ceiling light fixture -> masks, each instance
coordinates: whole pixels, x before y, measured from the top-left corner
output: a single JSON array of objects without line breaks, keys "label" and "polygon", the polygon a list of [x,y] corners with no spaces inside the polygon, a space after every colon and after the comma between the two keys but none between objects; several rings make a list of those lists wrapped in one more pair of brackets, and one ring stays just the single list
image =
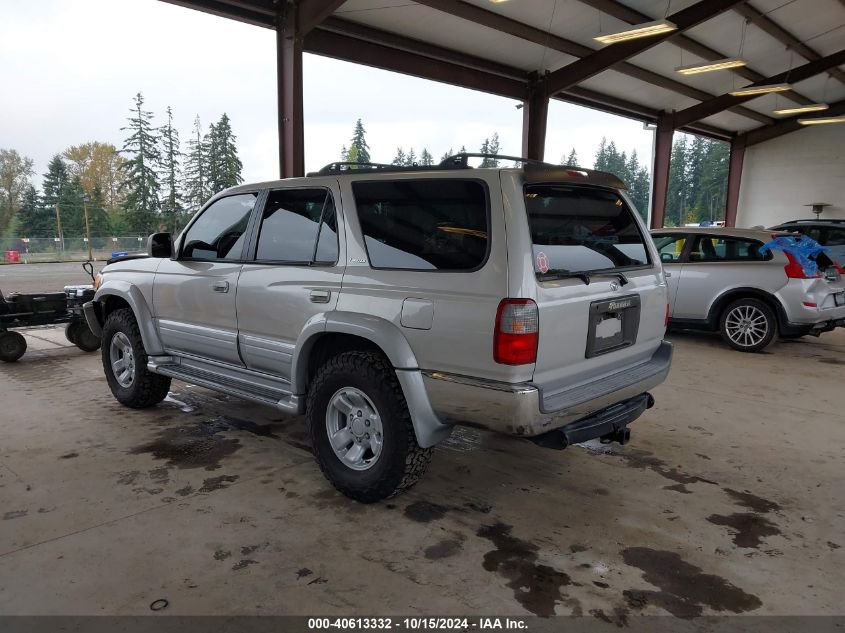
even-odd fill
[{"label": "ceiling light fixture", "polygon": [[595,36],[594,39],[605,44],[611,44],[619,42],[659,35],[677,30],[677,26],[673,23],[667,20],[661,20],[652,22],[636,25],[631,28],[619,32]]},{"label": "ceiling light fixture", "polygon": [[751,86],[732,91],[729,94],[733,96],[753,96],[786,91],[791,90],[792,86],[786,83],[782,83],[778,84],[772,84],[757,86]]},{"label": "ceiling light fixture", "polygon": [[747,62],[739,58],[725,58],[717,60],[684,66],[678,67],[674,70],[683,75],[692,75],[702,73],[741,67],[746,66]]},{"label": "ceiling light fixture", "polygon": [[828,104],[820,103],[815,104],[810,104],[803,106],[789,108],[777,109],[773,111],[773,114],[782,116],[805,113],[821,111],[827,110],[829,108]]},{"label": "ceiling light fixture", "polygon": [[826,117],[803,119],[799,119],[798,123],[802,125],[813,125],[828,124],[845,123],[845,116],[838,116],[834,117]]}]

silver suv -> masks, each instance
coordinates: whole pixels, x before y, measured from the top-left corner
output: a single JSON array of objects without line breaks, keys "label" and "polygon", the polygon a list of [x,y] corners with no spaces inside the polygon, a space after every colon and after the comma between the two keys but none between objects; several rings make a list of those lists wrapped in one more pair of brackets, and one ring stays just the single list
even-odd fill
[{"label": "silver suv", "polygon": [[838,265],[823,254],[817,257],[817,271],[809,274],[794,256],[783,251],[760,248],[779,234],[768,230],[721,228],[668,228],[651,232],[663,263],[670,291],[670,325],[679,328],[718,330],[729,345],[740,351],[755,352],[764,349],[778,334],[783,338],[795,338],[809,334],[816,335],[845,325],[845,290]]},{"label": "silver suv", "polygon": [[288,414],[307,414],[314,453],[326,477],[343,493],[362,502],[377,501],[412,485],[424,472],[435,444],[448,437],[454,425],[466,425],[535,440],[540,445],[557,448],[595,438],[626,443],[629,424],[654,403],[648,390],[664,381],[670,366],[672,346],[664,340],[668,294],[657,251],[618,179],[610,174],[523,161],[525,168],[473,169],[466,164],[470,155],[458,155],[433,168],[335,164],[302,178],[240,186],[215,195],[174,241],[167,233],[150,236],[148,257],[117,261],[103,268],[94,301],[84,306],[90,325],[102,335],[104,372],[115,399],[132,408],[150,407],[164,399],[173,378],[272,406]]}]

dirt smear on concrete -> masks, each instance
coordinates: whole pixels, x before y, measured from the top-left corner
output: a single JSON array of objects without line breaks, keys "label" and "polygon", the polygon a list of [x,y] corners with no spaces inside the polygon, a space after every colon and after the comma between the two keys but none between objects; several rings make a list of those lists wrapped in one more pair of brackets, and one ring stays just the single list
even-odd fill
[{"label": "dirt smear on concrete", "polygon": [[551,617],[555,615],[555,605],[559,603],[567,604],[573,611],[573,615],[581,615],[580,604],[562,592],[562,588],[572,584],[571,578],[565,573],[546,565],[538,564],[538,545],[514,537],[511,533],[512,527],[501,523],[491,525],[483,526],[477,532],[477,536],[490,540],[496,548],[484,554],[483,566],[485,570],[496,573],[508,580],[507,586],[512,589],[516,600],[526,609],[536,615],[543,617]]},{"label": "dirt smear on concrete", "polygon": [[645,581],[659,588],[659,591],[627,590],[623,592],[629,607],[637,610],[649,605],[657,606],[679,618],[692,618],[702,615],[704,606],[718,612],[741,613],[756,610],[763,604],[759,598],[744,591],[720,576],[702,573],[702,569],[683,560],[677,553],[641,547],[623,549],[621,553],[626,564],[641,570]]},{"label": "dirt smear on concrete", "polygon": [[671,467],[662,460],[656,457],[652,453],[643,450],[626,448],[625,452],[613,452],[611,454],[624,460],[628,465],[641,470],[650,470],[678,484],[687,485],[701,482],[713,485],[718,485],[717,482],[698,476],[688,474],[678,469],[681,467]]},{"label": "dirt smear on concrete", "polygon": [[404,516],[414,521],[421,523],[428,523],[432,521],[442,519],[446,514],[449,508],[444,506],[427,501],[417,501],[407,506],[404,510]]},{"label": "dirt smear on concrete", "polygon": [[746,491],[738,491],[728,488],[724,488],[725,492],[729,495],[741,506],[752,510],[758,513],[766,513],[780,510],[781,506],[774,502],[758,496]]},{"label": "dirt smear on concrete", "polygon": [[781,533],[777,526],[764,517],[754,513],[735,513],[730,515],[723,515],[713,514],[707,517],[707,521],[715,525],[730,527],[733,531],[733,542],[736,546],[744,548],[758,548],[764,538]]}]

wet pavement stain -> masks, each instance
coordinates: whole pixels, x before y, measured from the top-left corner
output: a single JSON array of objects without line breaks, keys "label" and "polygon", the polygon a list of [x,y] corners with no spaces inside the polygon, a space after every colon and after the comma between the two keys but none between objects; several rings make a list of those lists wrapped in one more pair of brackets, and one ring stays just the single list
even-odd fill
[{"label": "wet pavement stain", "polygon": [[214,559],[220,561],[226,560],[226,559],[231,557],[231,552],[226,550],[219,549],[214,552]]},{"label": "wet pavement stain", "polygon": [[75,458],[79,456],[79,453],[75,452],[70,452],[59,456],[59,459],[71,459]]},{"label": "wet pavement stain", "polygon": [[685,484],[677,484],[669,486],[664,486],[663,489],[665,490],[669,490],[685,494],[690,494],[693,492],[686,488]]},{"label": "wet pavement stain", "polygon": [[449,508],[427,501],[417,501],[407,506],[404,511],[404,515],[411,520],[421,523],[426,523],[443,518],[446,514]]},{"label": "wet pavement stain", "polygon": [[611,614],[606,613],[603,609],[594,609],[589,611],[589,614],[597,619],[609,624],[613,624],[620,628],[628,626],[628,610],[622,607],[616,606]]},{"label": "wet pavement stain", "polygon": [[28,511],[26,510],[17,510],[13,511],[9,511],[4,513],[3,520],[10,520],[23,517],[27,515]]},{"label": "wet pavement stain", "polygon": [[767,519],[754,513],[736,513],[729,515],[722,515],[714,514],[707,517],[707,521],[715,525],[730,527],[734,531],[733,543],[739,547],[746,548],[758,548],[765,537],[780,534],[778,527]]},{"label": "wet pavement stain", "polygon": [[588,550],[589,549],[585,546],[580,544],[572,544],[569,548],[570,552],[574,554],[574,553],[578,553],[583,552]]},{"label": "wet pavement stain", "polygon": [[298,570],[297,569],[296,576],[297,574],[297,579],[300,579],[311,575],[314,573],[308,568],[302,568]]},{"label": "wet pavement stain", "polygon": [[643,580],[660,589],[660,591],[627,590],[623,593],[630,608],[641,609],[647,605],[657,606],[680,618],[689,618],[701,616],[704,606],[718,612],[741,613],[758,609],[762,604],[759,598],[744,591],[720,576],[702,573],[702,569],[682,560],[677,553],[642,547],[622,549],[623,560],[628,565],[640,569],[643,573]]},{"label": "wet pavement stain", "polygon": [[662,460],[653,456],[650,452],[639,449],[626,448],[624,452],[612,452],[611,454],[624,460],[628,465],[641,470],[650,470],[665,478],[680,484],[684,484],[688,485],[701,482],[713,485],[719,485],[715,481],[698,476],[685,473],[679,470],[679,467],[670,467]]},{"label": "wet pavement stain", "polygon": [[137,479],[141,475],[140,471],[135,470],[131,471],[120,472],[116,483],[123,485],[131,485],[135,484]]},{"label": "wet pavement stain", "polygon": [[819,362],[827,364],[838,365],[845,365],[845,361],[844,361],[840,359],[830,358],[822,358],[824,359],[819,359]]},{"label": "wet pavement stain", "polygon": [[781,506],[774,502],[745,491],[740,492],[729,488],[724,488],[724,491],[732,497],[741,506],[752,510],[758,513],[765,513],[780,510]]},{"label": "wet pavement stain", "polygon": [[180,496],[187,496],[194,492],[194,488],[190,485],[188,485],[183,488],[176,490],[175,493]]},{"label": "wet pavement stain", "polygon": [[468,508],[477,512],[484,514],[488,514],[492,511],[492,506],[485,502],[468,502],[463,505]]},{"label": "wet pavement stain", "polygon": [[462,548],[462,544],[460,540],[454,539],[444,539],[434,545],[427,547],[424,551],[425,558],[431,560],[438,560],[451,557],[459,553]]},{"label": "wet pavement stain", "polygon": [[239,476],[235,475],[223,475],[216,477],[208,478],[203,481],[203,485],[199,490],[200,493],[205,493],[227,488],[232,483],[239,479]]},{"label": "wet pavement stain", "polygon": [[243,559],[231,567],[233,571],[237,571],[245,568],[251,565],[258,564],[258,561],[253,560],[249,559]]},{"label": "wet pavement stain", "polygon": [[555,605],[559,603],[567,604],[573,611],[573,615],[580,615],[580,605],[561,591],[562,587],[572,584],[570,576],[547,565],[537,564],[539,546],[514,537],[511,533],[512,527],[501,523],[497,523],[493,525],[483,526],[477,532],[477,536],[490,540],[496,548],[484,554],[483,566],[485,570],[497,573],[509,581],[506,585],[513,590],[515,599],[527,610],[538,616],[550,617],[555,615]]}]

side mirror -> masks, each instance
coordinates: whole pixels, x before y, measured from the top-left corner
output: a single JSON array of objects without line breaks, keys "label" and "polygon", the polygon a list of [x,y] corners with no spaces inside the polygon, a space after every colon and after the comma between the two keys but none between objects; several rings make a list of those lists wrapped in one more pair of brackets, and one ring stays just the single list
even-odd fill
[{"label": "side mirror", "polygon": [[660,257],[662,262],[666,263],[670,263],[674,261],[674,258],[671,253],[661,253]]},{"label": "side mirror", "polygon": [[155,233],[149,236],[147,246],[147,253],[150,257],[157,258],[170,258],[173,254],[173,245],[171,233],[161,232],[163,233]]}]

